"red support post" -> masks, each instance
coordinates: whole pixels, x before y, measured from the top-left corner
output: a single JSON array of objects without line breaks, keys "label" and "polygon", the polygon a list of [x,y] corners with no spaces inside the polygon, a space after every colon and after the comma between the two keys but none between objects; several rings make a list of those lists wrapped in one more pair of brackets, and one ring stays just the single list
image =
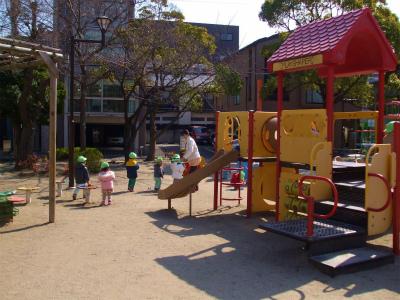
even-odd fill
[{"label": "red support post", "polygon": [[259,79],[257,81],[257,103],[256,110],[258,111],[262,111],[262,94],[263,80]]},{"label": "red support post", "polygon": [[333,142],[333,138],[334,118],[334,67],[329,65],[328,70],[327,82],[326,93],[326,99],[327,121],[327,141]]},{"label": "red support post", "polygon": [[249,123],[248,144],[248,169],[247,190],[247,217],[249,218],[251,217],[252,209],[252,200],[253,168],[253,144],[254,122],[254,111],[250,110],[252,111],[249,111],[249,117],[248,121]]},{"label": "red support post", "polygon": [[275,215],[276,221],[279,221],[280,208],[279,207],[279,186],[281,170],[280,157],[280,138],[281,140],[280,130],[281,116],[283,108],[283,82],[284,76],[283,72],[278,72],[277,75],[277,135],[276,158],[276,197],[275,195],[276,201],[276,208],[275,206],[276,213]]},{"label": "red support post", "polygon": [[385,84],[384,79],[385,81],[385,72],[383,71],[379,71],[378,93],[378,111],[377,132],[377,136],[376,140],[378,144],[383,144],[384,128],[384,119],[385,99],[385,93],[384,95]]},{"label": "red support post", "polygon": [[[215,211],[218,207],[218,170],[215,174],[214,172],[214,199],[213,208]],[[218,111],[216,112],[215,123],[215,152],[219,151],[218,150],[218,138],[219,120],[219,116],[220,112]]]},{"label": "red support post", "polygon": [[396,154],[396,176],[394,192],[393,211],[393,251],[395,255],[400,256],[400,123],[396,122],[394,126],[394,151]]}]

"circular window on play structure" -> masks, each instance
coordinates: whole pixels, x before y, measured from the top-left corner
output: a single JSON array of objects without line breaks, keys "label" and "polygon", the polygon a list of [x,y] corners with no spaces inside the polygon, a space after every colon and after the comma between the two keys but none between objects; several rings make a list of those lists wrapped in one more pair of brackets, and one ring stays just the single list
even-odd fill
[{"label": "circular window on play structure", "polygon": [[262,130],[261,132],[262,136],[261,138],[264,146],[269,152],[274,153],[275,153],[276,149],[278,135],[277,128],[277,121],[278,121],[277,117],[273,117],[269,119],[263,124]]}]

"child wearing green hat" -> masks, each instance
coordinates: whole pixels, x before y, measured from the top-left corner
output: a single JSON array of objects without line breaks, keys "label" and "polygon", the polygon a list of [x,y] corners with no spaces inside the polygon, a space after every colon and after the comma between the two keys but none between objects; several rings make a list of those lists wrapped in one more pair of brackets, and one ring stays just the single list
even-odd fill
[{"label": "child wearing green hat", "polygon": [[111,195],[113,191],[113,182],[115,178],[115,174],[114,172],[110,170],[109,164],[106,162],[102,162],[101,165],[101,170],[98,176],[98,179],[100,183],[102,192],[102,201],[101,205],[110,205],[112,204],[112,200]]},{"label": "child wearing green hat", "polygon": [[155,191],[159,191],[161,187],[162,180],[164,173],[164,171],[162,165],[163,160],[162,157],[158,156],[155,160],[154,167],[154,175],[155,185],[154,189]]},{"label": "child wearing green hat", "polygon": [[129,159],[126,163],[127,176],[129,180],[128,183],[128,191],[133,192],[134,190],[135,185],[137,177],[137,171],[139,168],[139,166],[136,159],[137,157],[136,153],[132,152],[130,152],[129,155]]},{"label": "child wearing green hat", "polygon": [[77,163],[75,167],[75,183],[76,181],[75,188],[73,194],[73,200],[76,200],[80,189],[82,189],[84,198],[88,201],[88,192],[86,188],[88,187],[89,183],[89,173],[87,168],[86,165],[87,158],[83,156],[79,156],[77,159]]},{"label": "child wearing green hat", "polygon": [[174,183],[182,179],[183,177],[183,173],[185,169],[184,165],[181,163],[179,154],[174,154],[171,158],[171,164],[170,166],[172,171],[172,175],[173,181]]}]

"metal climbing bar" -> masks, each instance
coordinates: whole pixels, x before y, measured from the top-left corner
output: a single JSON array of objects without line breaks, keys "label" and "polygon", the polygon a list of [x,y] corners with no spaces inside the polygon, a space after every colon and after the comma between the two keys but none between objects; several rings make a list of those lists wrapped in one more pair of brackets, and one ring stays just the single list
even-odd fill
[{"label": "metal climbing bar", "polygon": [[[239,206],[240,205],[240,201],[244,198],[241,195],[241,187],[246,185],[245,184],[244,182],[240,183],[223,182],[223,172],[226,171],[243,171],[244,169],[243,167],[239,167],[233,168],[235,167],[228,167],[230,168],[225,168],[221,169],[219,176],[220,182],[219,181],[220,185],[220,205],[222,205],[222,200],[229,201],[238,201]],[[223,198],[222,195],[222,186],[230,186],[234,187],[238,189],[238,197],[236,198]]]},{"label": "metal climbing bar", "polygon": [[[321,176],[307,175],[300,178],[299,183],[299,196],[303,197],[307,202],[307,236],[312,238],[314,229],[314,218],[327,219],[331,217],[335,214],[338,204],[338,193],[336,187],[331,179]],[[334,203],[332,210],[327,214],[323,215],[324,214],[314,214],[314,197],[310,196],[304,195],[303,190],[303,184],[305,180],[314,180],[327,182],[330,186],[333,193],[333,197]]]}]

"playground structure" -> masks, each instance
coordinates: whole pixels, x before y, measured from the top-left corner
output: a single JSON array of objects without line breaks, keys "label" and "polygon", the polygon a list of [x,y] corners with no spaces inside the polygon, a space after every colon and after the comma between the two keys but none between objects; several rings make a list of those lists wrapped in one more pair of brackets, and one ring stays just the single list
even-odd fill
[{"label": "playground structure", "polygon": [[[166,190],[174,191],[165,196],[172,197],[198,183],[201,179],[214,173],[214,209],[218,208],[222,191],[218,192],[221,169],[231,162],[238,160],[247,162],[248,169],[247,190],[247,217],[256,212],[275,211],[276,222],[265,222],[259,226],[271,232],[305,242],[310,262],[324,272],[334,275],[393,262],[394,255],[400,255],[400,158],[400,123],[395,123],[392,144],[383,144],[385,133],[385,114],[384,82],[385,72],[396,70],[397,60],[392,48],[369,9],[360,9],[344,15],[306,25],[295,30],[267,62],[267,68],[277,76],[277,112],[250,111],[246,112],[216,112],[216,157],[203,170],[197,171]],[[336,77],[342,77],[378,73],[378,111],[334,112],[334,82]],[[325,109],[283,110],[283,84],[286,73],[315,69],[320,77],[326,79],[326,94]],[[335,123],[341,120],[372,120],[357,132],[368,136],[369,142],[363,137],[361,143],[368,151],[366,156],[349,160],[345,157],[333,157]],[[393,233],[393,254],[385,249],[373,247],[367,243],[368,238],[387,233],[391,229]],[[398,119],[399,112],[392,112],[387,119]],[[259,168],[253,168],[253,162],[259,162]],[[397,109],[397,102],[393,105]]]}]

